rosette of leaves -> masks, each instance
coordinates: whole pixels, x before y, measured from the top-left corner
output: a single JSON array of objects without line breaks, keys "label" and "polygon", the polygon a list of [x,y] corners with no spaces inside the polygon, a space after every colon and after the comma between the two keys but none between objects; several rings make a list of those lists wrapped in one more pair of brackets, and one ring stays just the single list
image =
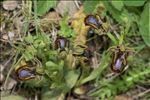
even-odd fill
[{"label": "rosette of leaves", "polygon": [[55,99],[59,97],[61,93],[62,94],[64,95],[67,93],[75,86],[77,81],[80,74],[80,70],[76,69],[69,69],[69,67],[65,64],[66,62],[59,57],[58,58],[58,54],[56,50],[52,50],[50,44],[51,46],[51,41],[47,35],[43,33],[42,33],[34,36],[33,36],[29,34],[25,37],[25,41],[23,43],[25,44],[19,43],[18,44],[20,45],[16,46],[18,47],[14,46],[22,56],[22,59],[24,59],[27,61],[31,61],[37,59],[39,59],[40,64],[41,62],[40,71],[41,69],[40,73],[39,78],[34,79],[23,82],[23,88],[27,90],[36,90],[37,88],[41,88],[42,90],[42,95],[44,95],[48,93],[50,93],[50,96],[55,98]]}]

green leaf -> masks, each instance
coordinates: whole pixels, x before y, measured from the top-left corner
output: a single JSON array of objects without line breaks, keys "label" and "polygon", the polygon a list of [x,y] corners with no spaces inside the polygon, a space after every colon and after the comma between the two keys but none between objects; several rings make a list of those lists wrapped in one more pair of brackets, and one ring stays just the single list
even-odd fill
[{"label": "green leaf", "polygon": [[34,40],[32,35],[30,34],[29,33],[27,37],[25,37],[25,41],[29,43],[33,43]]},{"label": "green leaf", "polygon": [[104,53],[101,61],[102,62],[99,67],[93,70],[89,76],[83,79],[80,83],[81,84],[83,84],[96,78],[97,78],[108,65],[109,60],[108,62],[109,59],[108,59],[110,55],[108,53],[106,56]]},{"label": "green leaf", "polygon": [[34,59],[32,58],[36,55],[37,51],[33,46],[28,46],[25,51],[23,55],[25,57],[26,61],[28,61],[32,59]]},{"label": "green leaf", "polygon": [[119,45],[123,44],[124,37],[124,33],[123,32],[120,36],[119,41]]},{"label": "green leaf", "polygon": [[110,33],[107,33],[107,35],[112,41],[116,46],[118,43],[117,39]]},{"label": "green leaf", "polygon": [[139,23],[139,28],[140,34],[141,34],[144,41],[146,45],[150,47],[150,28],[149,24],[150,22],[149,17],[150,19],[149,12],[150,14],[149,9],[149,4],[147,3],[144,8],[143,13],[142,11],[141,17]]},{"label": "green leaf", "polygon": [[30,61],[29,60],[33,59],[33,54],[32,56],[29,52],[25,51],[23,55],[26,61]]},{"label": "green leaf", "polygon": [[50,42],[51,44],[50,38],[48,37],[49,36],[44,33],[41,33],[35,36],[34,37],[34,44],[33,42],[34,47],[40,49],[47,48],[48,50],[49,46]]},{"label": "green leaf", "polygon": [[[130,27],[131,22],[137,20],[134,18],[136,16],[134,16],[130,13],[129,13],[127,9],[122,9],[122,11],[120,11],[114,8],[112,4],[111,3],[107,1],[103,1],[104,7],[105,5],[106,10],[110,12],[111,15],[112,13],[112,16],[115,20],[121,24],[122,24],[126,27]],[[132,21],[133,18],[135,19],[133,20]]]},{"label": "green leaf", "polygon": [[50,72],[51,71],[52,72],[53,71],[57,71],[61,70],[61,66],[51,61],[47,61],[49,62],[46,62],[46,70]]},{"label": "green leaf", "polygon": [[106,68],[108,64],[104,64],[102,68],[102,66],[92,71],[92,73],[87,77],[81,81],[81,84],[83,84],[96,78],[96,76],[97,78],[99,74],[100,76],[100,74],[104,69],[105,68]]},{"label": "green leaf", "polygon": [[125,0],[123,1],[126,6],[142,6],[145,2],[147,0],[136,0],[138,1],[134,0],[129,1],[131,0]]},{"label": "green leaf", "polygon": [[51,66],[57,67],[58,65],[51,61],[47,61],[49,62],[46,62],[46,66],[49,67],[53,67]]},{"label": "green leaf", "polygon": [[112,13],[112,17],[116,19],[118,22],[122,22],[122,20],[120,16],[122,13],[113,7],[111,3],[107,1],[103,1],[104,7],[105,5],[106,10],[110,12],[111,15]]},{"label": "green leaf", "polygon": [[111,1],[111,3],[117,10],[121,11],[123,7],[124,6],[123,1],[119,0],[121,1]]},{"label": "green leaf", "polygon": [[91,1],[85,1],[83,5],[84,5],[84,12],[87,13],[91,13],[95,10],[97,5],[98,5],[100,1],[98,0],[93,1],[95,0],[89,0]]},{"label": "green leaf", "polygon": [[8,96],[2,97],[1,100],[24,100],[27,99],[18,95],[10,95]]},{"label": "green leaf", "polygon": [[59,96],[63,95],[61,93],[61,91],[56,91],[52,90],[54,91],[48,91],[44,93],[42,93],[42,98],[41,96],[42,100],[50,100],[48,99],[53,100],[57,100]]},{"label": "green leaf", "polygon": [[77,71],[72,70],[68,72],[65,76],[66,83],[69,88],[71,89],[76,83],[80,74],[79,75],[79,71],[75,70]]},{"label": "green leaf", "polygon": [[41,39],[39,40],[41,40],[46,44],[50,44],[50,40],[49,36],[45,33],[42,33],[37,37]]},{"label": "green leaf", "polygon": [[68,23],[69,17],[65,16],[60,22],[61,29],[60,30],[59,35],[63,37],[74,37],[75,36],[75,32],[68,26]]},{"label": "green leaf", "polygon": [[37,2],[37,14],[40,16],[44,15],[49,9],[55,7],[57,2],[58,1],[52,0],[42,0],[44,1],[40,0]]},{"label": "green leaf", "polygon": [[61,61],[56,63],[52,61],[47,61],[45,65],[46,65],[46,70],[44,70],[49,72],[47,73],[51,72],[49,73],[56,71],[60,73],[58,74],[62,74],[63,73],[64,61],[62,59]]}]

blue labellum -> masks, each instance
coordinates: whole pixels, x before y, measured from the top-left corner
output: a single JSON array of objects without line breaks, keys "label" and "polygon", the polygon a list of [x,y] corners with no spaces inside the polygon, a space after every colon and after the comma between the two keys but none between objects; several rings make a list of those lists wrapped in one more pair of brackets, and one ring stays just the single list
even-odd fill
[{"label": "blue labellum", "polygon": [[116,61],[115,68],[119,70],[120,70],[122,66],[122,61],[123,60],[119,59]]},{"label": "blue labellum", "polygon": [[65,40],[63,39],[59,39],[60,43],[60,49],[64,49],[65,47]]},{"label": "blue labellum", "polygon": [[90,21],[88,22],[95,25],[98,26],[97,19],[93,16],[90,17],[86,20]]},{"label": "blue labellum", "polygon": [[19,74],[20,77],[23,78],[35,76],[28,70],[21,70]]},{"label": "blue labellum", "polygon": [[125,52],[123,52],[119,51],[119,52],[113,54],[112,63],[111,67],[114,72],[118,72],[118,73],[122,72],[125,68],[127,64],[126,62],[127,58],[127,56]]},{"label": "blue labellum", "polygon": [[85,18],[84,22],[85,20],[85,25],[87,25],[97,29],[101,26],[101,24],[98,17],[99,16],[89,15]]}]

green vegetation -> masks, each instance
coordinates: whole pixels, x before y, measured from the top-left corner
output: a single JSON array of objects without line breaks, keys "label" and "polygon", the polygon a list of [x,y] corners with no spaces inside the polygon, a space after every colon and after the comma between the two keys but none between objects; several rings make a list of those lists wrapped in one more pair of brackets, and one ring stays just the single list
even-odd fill
[{"label": "green vegetation", "polygon": [[[120,1],[90,1],[86,0],[82,2],[83,4],[83,12],[81,11],[82,7],[79,8],[74,17],[70,16],[68,12],[61,16],[61,19],[53,19],[57,17],[46,17],[49,13],[57,11],[51,11],[52,7],[54,10],[60,1],[51,1],[47,0],[43,1],[37,0],[32,1],[26,1],[24,7],[16,17],[23,16],[23,27],[22,32],[19,33],[18,38],[20,35],[21,39],[20,40],[6,41],[14,51],[15,56],[13,62],[9,68],[5,81],[2,86],[6,87],[10,77],[14,76],[17,77],[15,74],[18,68],[23,67],[22,61],[25,66],[29,67],[33,70],[34,69],[35,78],[28,80],[21,81],[16,79],[18,84],[17,85],[19,91],[22,91],[18,93],[18,97],[11,95],[2,99],[7,100],[12,100],[12,98],[18,98],[15,100],[21,100],[20,94],[23,98],[28,97],[36,98],[34,96],[39,94],[38,100],[71,100],[68,98],[76,98],[80,100],[85,97],[88,100],[86,97],[92,98],[92,100],[113,100],[116,96],[121,95],[126,95],[128,91],[139,86],[144,87],[142,88],[150,89],[150,28],[150,11],[149,7],[150,3],[148,0],[138,1],[118,0]],[[112,59],[113,53],[110,52],[112,47],[117,47],[115,46],[120,46],[120,50],[126,53],[126,48],[129,48],[129,55],[126,59],[124,58],[127,63],[128,68],[120,73],[116,73],[112,71],[110,67],[112,63]],[[95,35],[91,38],[87,38],[88,31],[90,28],[84,25],[84,17],[91,14],[100,16],[104,30],[100,27],[100,29],[94,29]],[[146,93],[139,97],[138,94],[136,99],[143,99],[147,100],[150,99],[150,95]],[[10,24],[10,19],[4,18],[3,17],[2,13],[0,17],[2,19],[2,23]],[[69,42],[67,46],[63,43],[63,39]],[[47,21],[43,21],[44,18],[47,18]],[[4,54],[3,59],[7,58]],[[45,23],[47,27],[43,27]],[[12,91],[17,93],[17,90]],[[86,50],[91,52],[87,53]],[[101,35],[102,32],[105,35]],[[64,49],[62,49],[64,44]]]}]

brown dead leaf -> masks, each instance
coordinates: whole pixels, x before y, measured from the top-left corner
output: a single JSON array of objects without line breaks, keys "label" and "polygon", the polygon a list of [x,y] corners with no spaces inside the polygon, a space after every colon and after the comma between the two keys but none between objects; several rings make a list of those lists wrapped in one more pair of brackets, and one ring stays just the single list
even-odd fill
[{"label": "brown dead leaf", "polygon": [[23,25],[23,20],[22,22],[23,18],[24,17],[16,17],[15,19],[14,17],[13,24],[15,28],[14,30],[16,31],[16,35],[18,35],[22,33]]},{"label": "brown dead leaf", "polygon": [[74,19],[71,24],[71,25],[76,33],[77,33],[77,36],[75,40],[76,45],[84,45],[86,42],[86,35],[89,27],[87,26],[85,26],[84,21],[84,19],[86,16],[83,11],[83,7],[81,7],[79,11],[76,13],[75,14],[73,17]]},{"label": "brown dead leaf", "polygon": [[7,84],[6,82],[6,86],[3,88],[9,90],[13,88],[17,83],[17,81],[11,78],[9,78]]},{"label": "brown dead leaf", "polygon": [[76,5],[75,2],[76,1],[68,1],[70,0],[67,1],[63,0],[59,2],[55,10],[57,11],[55,12],[59,12],[58,13],[62,15],[60,16],[64,16],[66,12],[67,14],[68,12],[68,15],[72,17],[77,11],[78,10]]},{"label": "brown dead leaf", "polygon": [[67,59],[67,64],[70,69],[76,68],[76,63],[77,63],[75,58],[72,54],[68,54],[67,57],[66,61]]},{"label": "brown dead leaf", "polygon": [[59,22],[61,18],[57,12],[53,11],[54,12],[49,12],[41,21],[41,22],[46,23],[50,23],[54,22],[55,23],[59,23]]},{"label": "brown dead leaf", "polygon": [[54,10],[53,12],[49,12],[45,17],[41,19],[40,23],[42,30],[47,31],[51,30],[50,29],[50,26],[53,24],[58,25],[61,19],[60,15],[56,12]]},{"label": "brown dead leaf", "polygon": [[133,100],[133,99],[126,96],[120,95],[118,96],[116,96],[114,100]]},{"label": "brown dead leaf", "polygon": [[89,86],[83,85],[79,87],[74,89],[74,92],[79,95],[82,95],[88,92],[89,90],[88,91],[88,87]]}]

